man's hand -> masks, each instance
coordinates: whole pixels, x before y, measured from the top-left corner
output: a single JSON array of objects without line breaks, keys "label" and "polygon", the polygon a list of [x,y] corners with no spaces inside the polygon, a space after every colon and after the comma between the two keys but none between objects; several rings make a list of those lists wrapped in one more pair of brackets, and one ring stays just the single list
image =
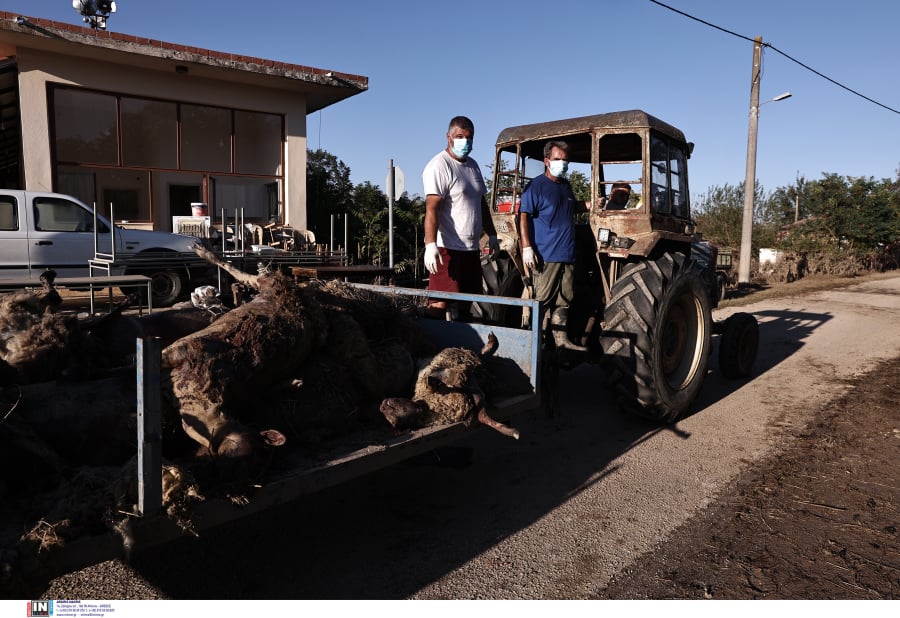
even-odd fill
[{"label": "man's hand", "polygon": [[522,255],[524,265],[529,269],[533,270],[536,265],[535,255],[532,247],[528,246],[523,248]]},{"label": "man's hand", "polygon": [[424,259],[424,264],[429,273],[433,275],[438,272],[438,264],[444,264],[438,248],[435,242],[426,244],[425,248]]},{"label": "man's hand", "polygon": [[495,235],[489,235],[488,239],[489,254],[493,257],[500,253],[500,243],[498,237]]}]

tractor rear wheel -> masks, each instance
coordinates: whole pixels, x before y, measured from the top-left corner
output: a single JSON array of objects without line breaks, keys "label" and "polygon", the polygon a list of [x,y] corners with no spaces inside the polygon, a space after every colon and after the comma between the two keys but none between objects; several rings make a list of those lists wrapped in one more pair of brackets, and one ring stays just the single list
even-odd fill
[{"label": "tractor rear wheel", "polygon": [[603,348],[613,370],[612,380],[619,405],[625,411],[663,422],[673,422],[685,413],[697,396],[706,374],[712,327],[711,306],[701,267],[681,253],[664,254],[654,261],[648,260],[627,265],[611,289],[611,299],[604,311],[604,325],[601,340]]}]

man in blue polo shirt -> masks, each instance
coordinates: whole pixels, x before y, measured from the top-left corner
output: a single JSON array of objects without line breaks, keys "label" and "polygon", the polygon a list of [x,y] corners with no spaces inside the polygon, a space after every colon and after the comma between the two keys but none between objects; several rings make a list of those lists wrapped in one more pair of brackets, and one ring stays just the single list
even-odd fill
[{"label": "man in blue polo shirt", "polygon": [[540,301],[545,316],[549,313],[554,342],[558,349],[586,351],[585,347],[575,344],[569,340],[566,331],[569,305],[573,298],[574,288],[575,240],[574,213],[589,210],[587,202],[576,200],[571,185],[565,177],[568,166],[568,144],[563,141],[549,141],[543,149],[545,173],[533,179],[523,193],[519,212],[523,262],[532,272],[536,298]]}]

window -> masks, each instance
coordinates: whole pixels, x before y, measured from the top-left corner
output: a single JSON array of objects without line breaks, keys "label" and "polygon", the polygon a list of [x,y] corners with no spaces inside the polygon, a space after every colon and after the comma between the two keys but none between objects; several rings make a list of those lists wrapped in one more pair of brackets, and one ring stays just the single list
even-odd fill
[{"label": "window", "polygon": [[177,158],[177,107],[175,103],[123,97],[121,100],[123,155],[125,165],[175,169],[178,165]]},{"label": "window", "polygon": [[685,218],[689,217],[689,201],[686,171],[686,156],[683,149],[669,143],[659,136],[654,136],[651,140],[651,173],[652,201],[654,211],[664,214],[671,214],[677,217]]},{"label": "window", "polygon": [[54,108],[56,159],[62,161],[112,165],[118,165],[118,129],[116,103],[116,98],[110,95],[60,88],[53,90]]},{"label": "window", "polygon": [[[633,133],[603,135],[599,141],[598,196],[607,197],[606,210],[639,209],[643,203],[642,156],[642,141],[640,135]],[[626,203],[622,204],[611,198],[614,185],[629,185],[630,194]]]},{"label": "window", "polygon": [[0,230],[5,231],[18,230],[18,212],[17,203],[15,199],[9,196],[0,197]]},{"label": "window", "polygon": [[231,112],[227,109],[192,105],[182,105],[182,145],[182,169],[231,172]]},{"label": "window", "polygon": [[671,210],[671,202],[669,191],[668,171],[669,167],[668,149],[666,142],[654,135],[651,139],[651,193],[650,198],[653,211],[663,214],[669,214]]},{"label": "window", "polygon": [[[93,214],[78,204],[61,198],[38,197],[33,200],[35,228],[38,231],[67,232],[93,232]],[[107,227],[100,222],[100,232],[108,232]]]},{"label": "window", "polygon": [[243,209],[247,221],[279,222],[285,213],[282,202],[284,115],[88,91],[65,86],[53,86],[50,93],[54,123],[51,139],[55,147],[55,190],[74,196],[86,204],[96,204],[99,213],[109,215],[109,203],[113,203],[116,222],[160,224],[190,205],[180,197],[173,202],[167,183],[194,185],[201,195],[191,201],[208,200],[212,209],[216,208],[215,180],[221,184],[222,207],[230,210]]},{"label": "window", "polygon": [[232,218],[242,212],[245,221],[275,221],[272,217],[273,211],[280,213],[280,208],[277,201],[273,202],[273,194],[281,194],[277,191],[278,183],[272,183],[270,179],[221,176],[213,177],[215,213],[211,213],[218,220],[222,215],[223,208],[228,218]]},{"label": "window", "polygon": [[281,156],[282,126],[281,117],[271,114],[235,111],[235,172],[245,174],[276,175],[281,174]]}]

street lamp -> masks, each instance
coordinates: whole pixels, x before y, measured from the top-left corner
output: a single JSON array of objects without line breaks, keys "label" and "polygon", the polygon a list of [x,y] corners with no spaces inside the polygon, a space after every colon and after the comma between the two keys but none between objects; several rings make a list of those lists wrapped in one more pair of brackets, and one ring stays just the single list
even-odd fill
[{"label": "street lamp", "polygon": [[[739,288],[749,286],[750,276],[751,248],[754,203],[756,158],[759,108],[759,89],[761,73],[761,59],[762,37],[756,37],[754,44],[753,64],[751,78],[751,96],[749,118],[748,140],[744,196],[743,216],[738,276],[738,282]],[[792,96],[790,92],[785,92],[763,103],[783,100]]]}]

